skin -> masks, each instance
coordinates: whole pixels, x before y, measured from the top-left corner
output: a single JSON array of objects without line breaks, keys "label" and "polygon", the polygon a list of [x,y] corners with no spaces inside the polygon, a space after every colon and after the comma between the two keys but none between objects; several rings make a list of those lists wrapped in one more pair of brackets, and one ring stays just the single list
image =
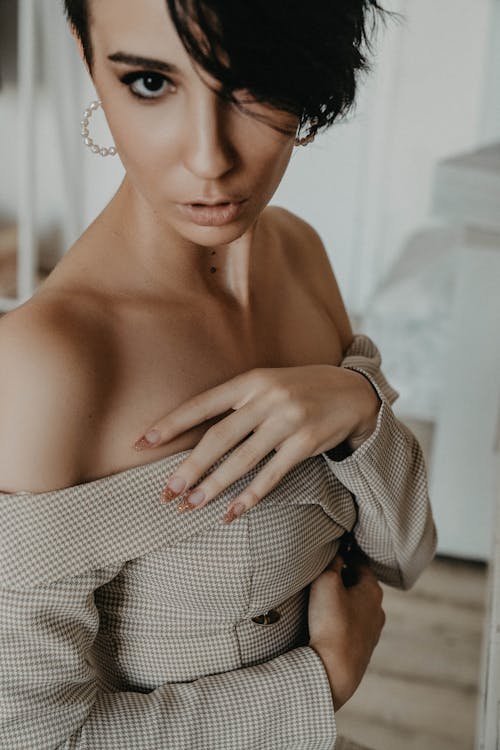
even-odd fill
[{"label": "skin", "polygon": [[[177,35],[163,0],[108,0],[92,4],[93,80],[127,174],[115,195],[29,301],[1,319],[0,346],[3,361],[1,454],[6,458],[1,480],[6,493],[19,487],[36,493],[89,481],[193,447],[222,415],[207,420],[139,455],[134,449],[133,439],[192,397],[255,368],[284,368],[339,364],[354,335],[322,240],[310,225],[283,208],[267,206],[289,164],[295,141],[221,101],[205,83],[215,83],[190,60]],[[379,600],[356,597],[349,591],[342,600],[325,599],[313,618],[317,637],[311,641],[323,659],[337,708],[352,694],[368,662],[381,629]],[[119,77],[139,68],[110,61],[108,56],[119,51],[166,60],[179,68],[162,97],[152,102],[136,99]],[[176,203],[230,193],[249,196],[245,210],[237,220],[222,227],[199,227],[179,213]],[[371,434],[379,404],[368,381],[358,373],[351,373],[353,388],[366,406],[354,421],[360,438]],[[348,623],[365,638],[356,655],[331,634]],[[295,124],[290,115],[264,108],[280,126]],[[327,575],[315,595],[320,602],[332,584]],[[37,391],[41,383],[51,383],[53,394]],[[32,395],[20,404],[17,392]],[[145,94],[144,80],[134,86]],[[378,586],[370,571],[371,587]]]},{"label": "skin", "polygon": [[[60,481],[42,471],[37,476],[37,490],[93,479],[194,446],[220,416],[197,425],[138,457],[133,444],[157,419],[191,397],[251,369],[319,364],[337,365],[352,339],[352,329],[326,252],[316,230],[287,210],[267,204],[282,178],[293,151],[293,136],[286,136],[221,101],[205,82],[216,84],[194,65],[182,46],[162,0],[109,0],[92,4],[93,80],[126,171],[123,182],[108,205],[66,254],[32,299],[14,313],[20,328],[26,329],[26,318],[46,319],[41,335],[73,317],[94,352],[97,363],[95,406],[88,418],[89,437],[78,453],[78,466],[70,455]],[[137,99],[119,79],[127,73],[143,69],[108,60],[117,51],[158,58],[176,66],[179,71],[153,102]],[[222,227],[199,227],[179,214],[176,203],[225,192],[249,195],[246,209],[236,221]],[[367,435],[379,403],[364,376],[354,373],[370,407],[364,430]],[[290,115],[265,107],[266,114],[272,116],[281,127],[292,124]],[[131,88],[147,95],[146,81],[140,79]],[[283,335],[283,331],[294,331],[293,337]]]},{"label": "skin", "polygon": [[[101,223],[115,236],[117,232],[123,239],[120,251],[149,278],[160,296],[170,295],[173,286],[188,291],[190,296],[234,301],[243,313],[251,314],[252,285],[264,233],[261,214],[281,181],[293,151],[293,136],[285,136],[220,100],[207,84],[218,87],[218,83],[193,62],[182,46],[163,0],[147,0],[143,4],[132,0],[110,0],[105,3],[92,3],[92,36],[94,52],[93,79],[127,175]],[[175,64],[180,72],[163,85],[161,97],[144,101],[136,99],[118,78],[138,67],[109,61],[108,56],[118,51],[145,55]],[[223,194],[240,194],[249,199],[244,213],[237,221],[222,227],[198,227],[179,213],[176,203]],[[254,102],[252,109],[272,116],[278,126],[296,127],[297,119]],[[143,80],[131,86],[136,91],[150,96]],[[214,256],[209,251],[215,251],[217,273],[208,273]]]},{"label": "skin", "polygon": [[359,685],[367,668],[373,651],[379,640],[386,618],[382,607],[383,589],[366,563],[358,564],[358,579],[357,584],[349,588],[344,587],[341,576],[343,561],[340,555],[336,555],[324,571],[311,583],[309,596],[308,619],[310,637],[309,646],[315,650],[321,658],[330,683],[334,708],[337,712],[354,693]]}]

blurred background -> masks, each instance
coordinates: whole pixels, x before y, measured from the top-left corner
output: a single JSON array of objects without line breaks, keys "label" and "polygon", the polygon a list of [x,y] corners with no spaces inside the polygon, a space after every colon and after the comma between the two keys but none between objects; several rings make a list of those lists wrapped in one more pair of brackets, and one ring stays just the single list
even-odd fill
[{"label": "blurred background", "polygon": [[[285,206],[314,225],[325,243],[355,330],[369,334],[381,350],[384,373],[400,394],[393,411],[414,430],[424,449],[439,538],[438,556],[410,593],[385,589],[387,623],[362,686],[338,716],[341,731],[377,750],[459,750],[497,747],[499,650],[498,645],[497,521],[500,377],[500,0],[386,0],[383,7],[403,13],[404,21],[380,26],[371,75],[360,86],[356,110],[306,148],[295,150],[287,173],[271,203]],[[97,97],[66,25],[61,2],[52,0],[0,0],[0,315],[26,300],[110,199],[124,176],[119,157],[100,159],[81,145],[80,122],[87,104]],[[93,138],[104,147],[113,143],[101,110],[92,121]]]}]

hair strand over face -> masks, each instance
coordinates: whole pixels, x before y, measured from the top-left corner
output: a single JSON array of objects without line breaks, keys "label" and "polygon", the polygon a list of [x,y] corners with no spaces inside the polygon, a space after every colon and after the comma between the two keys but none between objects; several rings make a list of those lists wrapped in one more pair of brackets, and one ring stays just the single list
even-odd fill
[{"label": "hair strand over face", "polygon": [[[307,125],[307,136],[331,126],[337,119],[345,116],[354,104],[359,75],[372,69],[367,56],[372,53],[372,42],[377,30],[377,18],[402,17],[398,14],[386,11],[374,0],[283,0],[252,0],[164,0],[183,46],[194,61],[222,85],[216,92],[251,116],[267,121],[265,116],[245,107],[233,94],[238,90],[245,90],[251,99],[291,114],[298,118],[299,131]],[[87,64],[92,75],[93,59],[89,0],[64,0],[65,13],[81,41]],[[270,118],[268,125],[284,132],[290,132],[279,127]]]}]

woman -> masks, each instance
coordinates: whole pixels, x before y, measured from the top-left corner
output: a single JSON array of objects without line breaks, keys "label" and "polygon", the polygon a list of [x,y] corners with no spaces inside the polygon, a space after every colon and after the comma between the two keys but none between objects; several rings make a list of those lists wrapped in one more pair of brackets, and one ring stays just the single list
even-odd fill
[{"label": "woman", "polygon": [[[346,110],[354,98],[355,74],[366,65],[360,49],[369,2],[361,0],[277,4],[132,0],[66,0],[70,23],[106,114],[126,175],[116,194],[31,299],[0,321],[0,454],[2,458],[0,620],[5,651],[0,669],[0,745],[11,748],[297,748],[334,748],[336,738],[335,714],[360,683],[383,624],[380,580],[407,589],[434,555],[435,537],[420,446],[390,410],[396,395],[380,372],[380,355],[368,337],[354,336],[325,249],[313,227],[286,210],[267,206],[286,170],[301,126],[310,123],[304,142]],[[352,530],[370,565],[360,564],[356,586],[343,587],[340,541]],[[185,493],[196,485],[205,492],[198,506]],[[157,441],[150,448],[142,436],[156,428]],[[92,108],[84,118],[83,136],[88,139]],[[183,492],[183,513],[169,501]],[[229,203],[205,209],[197,203]]]}]

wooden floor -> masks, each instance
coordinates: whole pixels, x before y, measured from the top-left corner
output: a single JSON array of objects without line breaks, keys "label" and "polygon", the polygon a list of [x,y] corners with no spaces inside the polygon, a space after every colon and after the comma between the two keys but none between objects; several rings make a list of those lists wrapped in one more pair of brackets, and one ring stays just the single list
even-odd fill
[{"label": "wooden floor", "polygon": [[362,683],[353,697],[337,714],[338,732],[374,750],[473,750],[474,744],[478,686],[486,591],[486,565],[471,563],[436,557],[410,591],[401,591],[384,586],[383,608],[386,614],[386,624]]}]

